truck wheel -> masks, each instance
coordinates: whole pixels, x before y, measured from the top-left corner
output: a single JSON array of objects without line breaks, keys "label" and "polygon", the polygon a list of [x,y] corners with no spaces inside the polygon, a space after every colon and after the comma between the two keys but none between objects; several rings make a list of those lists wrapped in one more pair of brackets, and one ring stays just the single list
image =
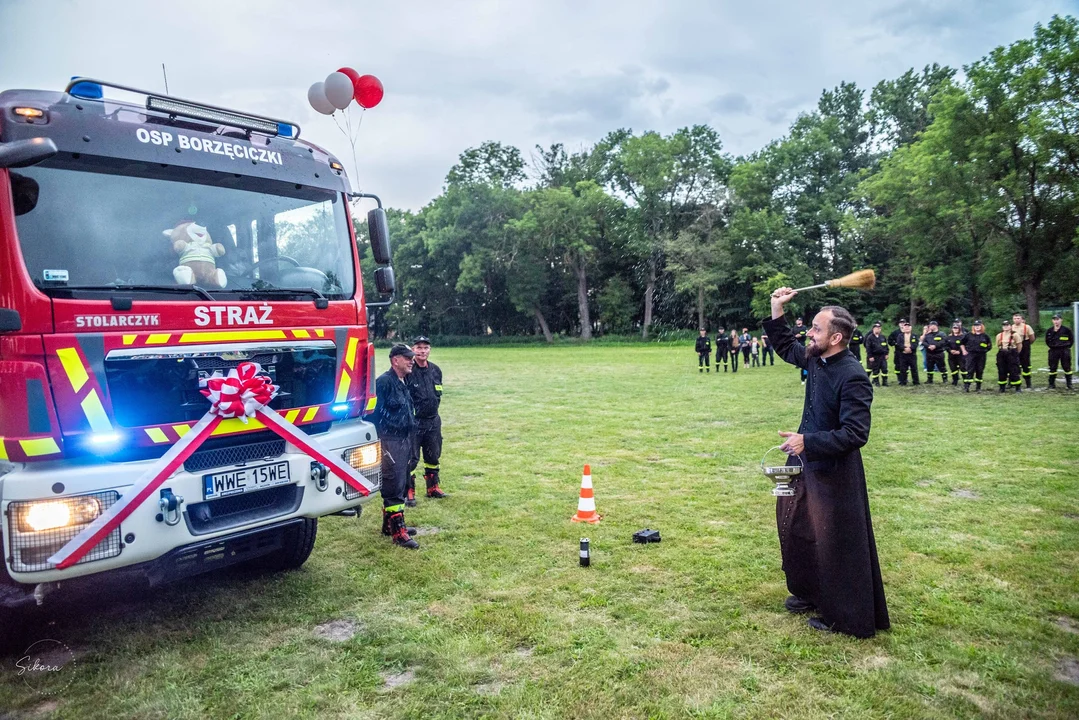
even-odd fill
[{"label": "truck wheel", "polygon": [[25,597],[26,589],[13,581],[8,574],[3,564],[3,543],[0,539],[0,658],[24,648],[25,617],[21,609],[7,606],[7,600],[12,602]]},{"label": "truck wheel", "polygon": [[317,519],[304,518],[302,523],[290,528],[285,534],[283,546],[272,553],[259,558],[254,561],[257,566],[263,569],[271,571],[279,571],[299,568],[304,564],[312,552],[317,534]]}]

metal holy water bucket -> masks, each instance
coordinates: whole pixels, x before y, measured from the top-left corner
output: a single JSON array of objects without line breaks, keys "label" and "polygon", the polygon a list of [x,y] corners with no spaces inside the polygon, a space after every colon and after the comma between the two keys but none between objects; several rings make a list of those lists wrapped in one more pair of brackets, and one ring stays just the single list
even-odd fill
[{"label": "metal holy water bucket", "polygon": [[789,465],[767,466],[765,461],[770,453],[781,448],[781,446],[776,446],[769,449],[761,459],[761,468],[764,475],[776,484],[771,493],[777,497],[789,497],[795,494],[791,485],[803,471],[802,459],[798,457],[799,465]]}]

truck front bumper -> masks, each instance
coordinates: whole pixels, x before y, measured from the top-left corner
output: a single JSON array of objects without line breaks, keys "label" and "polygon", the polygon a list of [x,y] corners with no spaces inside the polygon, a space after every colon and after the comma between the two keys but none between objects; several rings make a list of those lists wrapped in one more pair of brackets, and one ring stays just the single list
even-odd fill
[{"label": "truck front bumper", "polygon": [[[205,499],[204,476],[261,464],[260,460],[190,472],[180,469],[123,521],[119,529],[103,541],[80,563],[60,572],[43,561],[74,535],[75,528],[31,533],[19,531],[10,507],[13,502],[46,501],[93,494],[108,506],[157,461],[110,463],[90,460],[60,461],[20,466],[0,478],[4,559],[9,576],[18,583],[33,584],[52,582],[143,564],[162,558],[174,551],[265,528],[296,518],[315,518],[358,506],[370,497],[359,494],[337,476],[321,477],[311,458],[289,443],[284,454],[267,461],[274,463],[288,462],[290,482],[270,488],[222,498]],[[373,426],[363,420],[340,423],[317,437],[321,445],[338,456],[351,448],[378,443]],[[163,513],[158,499],[169,496],[182,499],[174,513]],[[380,482],[379,466],[357,468],[376,488]]]}]

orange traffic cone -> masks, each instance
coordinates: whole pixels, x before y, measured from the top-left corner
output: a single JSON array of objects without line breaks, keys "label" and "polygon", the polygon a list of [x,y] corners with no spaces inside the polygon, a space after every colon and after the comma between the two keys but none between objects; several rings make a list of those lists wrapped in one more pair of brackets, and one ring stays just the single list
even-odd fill
[{"label": "orange traffic cone", "polygon": [[596,510],[591,477],[590,466],[585,464],[583,473],[577,514],[570,519],[574,522],[598,523],[601,519]]}]

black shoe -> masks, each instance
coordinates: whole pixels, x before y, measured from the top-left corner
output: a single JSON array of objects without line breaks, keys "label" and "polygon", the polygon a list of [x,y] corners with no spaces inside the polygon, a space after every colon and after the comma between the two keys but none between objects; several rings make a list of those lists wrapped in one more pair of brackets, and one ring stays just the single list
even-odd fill
[{"label": "black shoe", "polygon": [[395,512],[388,515],[388,523],[392,541],[396,545],[410,549],[418,549],[420,544],[412,538],[413,533],[409,531],[414,529],[405,526],[403,512]]},{"label": "black shoe", "polygon": [[791,594],[785,601],[785,607],[787,611],[793,614],[803,614],[815,609],[815,604]]},{"label": "black shoe", "polygon": [[970,386],[969,384],[965,384],[964,387],[964,392],[969,393],[970,391]]},{"label": "black shoe", "polygon": [[1006,387],[1002,385],[1000,388],[999,392],[1002,394],[1006,393]]},{"label": "black shoe", "polygon": [[[381,533],[386,536],[391,536],[390,515],[384,511],[383,514],[383,521]],[[418,531],[416,527],[406,526],[406,530],[410,536],[416,535]]]},{"label": "black shoe", "polygon": [[810,617],[807,622],[810,628],[824,632],[835,632],[831,624],[827,623],[823,618],[815,617]]},{"label": "black shoe", "polygon": [[1018,394],[1022,392],[1022,388],[1021,386],[1017,386],[1015,389],[1016,394]]}]

